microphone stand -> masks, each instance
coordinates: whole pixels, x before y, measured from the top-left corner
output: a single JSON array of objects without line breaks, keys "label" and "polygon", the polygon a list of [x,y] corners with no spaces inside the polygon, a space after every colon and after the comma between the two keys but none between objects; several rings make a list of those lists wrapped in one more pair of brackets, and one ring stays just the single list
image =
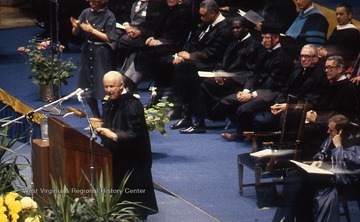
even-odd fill
[{"label": "microphone stand", "polygon": [[[5,123],[0,126],[0,128],[2,128],[9,125],[13,123],[19,123],[18,121],[24,118],[26,118],[30,125],[30,129],[29,142],[31,149],[31,158],[32,162],[31,162],[30,166],[32,169],[33,157],[33,142],[32,144],[33,136],[33,126],[30,120],[33,118],[33,114],[36,112],[43,110],[51,106],[56,103],[61,103],[61,102],[71,97],[68,96],[66,97],[64,97],[45,105],[39,108],[29,111],[28,113],[21,116]],[[93,153],[93,148],[91,153],[92,157],[91,156],[92,162],[91,161],[92,166],[91,168],[92,170],[92,177],[93,177],[94,162]],[[32,180],[31,185],[32,190],[34,188],[33,186],[34,184]],[[85,107],[85,106],[81,99],[82,106]],[[93,183],[94,178],[92,178],[92,183]],[[32,196],[34,193],[35,192],[32,192]],[[93,129],[92,132],[94,132],[95,133]],[[90,143],[91,145],[92,147],[92,143]]]},{"label": "microphone stand", "polygon": [[79,93],[78,98],[79,102],[82,104],[82,108],[86,116],[87,121],[89,126],[90,131],[90,165],[91,183],[92,187],[95,187],[95,172],[94,155],[94,147],[93,143],[96,141],[97,137],[96,131],[92,125],[90,121],[88,113],[87,113],[85,105],[80,94]]},{"label": "microphone stand", "polygon": [[[25,115],[26,119],[30,126],[29,135],[29,143],[31,150],[31,159],[30,168],[32,169],[32,167],[33,161],[34,163],[33,154],[33,128],[34,130],[31,119],[33,118],[34,111],[30,111]],[[34,185],[33,178],[34,178],[33,174],[33,170],[32,170],[31,171],[31,181],[30,188],[32,192],[31,193],[33,199],[34,197],[34,193],[36,193],[32,191],[34,191]]]},{"label": "microphone stand", "polygon": [[[54,78],[54,66],[55,68],[54,59],[54,51],[56,51],[57,55],[57,62],[56,67],[57,65],[58,88],[58,92],[59,98],[61,98],[61,94],[60,67],[60,53],[59,49],[60,45],[59,38],[59,17],[58,19],[59,5],[58,0],[49,0],[50,8],[50,42],[51,50],[50,48],[51,62],[51,100],[55,100],[54,89],[54,84],[56,84]],[[44,109],[44,111],[49,111],[50,114],[56,116],[61,116],[66,115],[67,111],[61,108],[61,104],[59,104],[60,106],[59,108],[53,107],[48,107],[48,109]],[[56,44],[54,49],[54,36],[53,31],[54,33],[53,15],[52,17],[53,11],[53,7],[52,3],[56,4],[55,5],[55,26]]]},{"label": "microphone stand", "polygon": [[43,106],[32,111],[31,111],[28,113],[17,118],[5,123],[1,125],[1,128],[11,124],[12,123],[17,122],[17,121],[22,119],[24,118],[31,113],[34,113],[39,111],[44,110],[56,103],[60,103],[59,104],[63,101],[67,99],[68,99],[68,97],[64,97]]}]

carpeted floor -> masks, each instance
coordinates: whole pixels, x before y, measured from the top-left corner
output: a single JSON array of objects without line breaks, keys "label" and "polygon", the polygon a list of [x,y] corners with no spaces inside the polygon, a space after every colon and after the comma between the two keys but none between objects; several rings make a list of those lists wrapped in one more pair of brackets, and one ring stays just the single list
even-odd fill
[{"label": "carpeted floor", "polygon": [[[160,212],[147,218],[149,222],[180,222],[184,221],[199,222],[221,221],[230,222],[271,221],[275,209],[258,209],[256,204],[255,191],[253,187],[245,188],[243,197],[238,194],[237,164],[236,159],[237,154],[250,151],[250,145],[246,143],[234,142],[226,142],[219,136],[227,122],[208,122],[209,128],[207,133],[202,135],[182,135],[176,130],[170,130],[168,126],[174,122],[167,124],[168,136],[163,136],[156,132],[150,132],[153,154],[153,178],[157,189],[156,194]],[[39,100],[38,89],[26,76],[29,72],[29,68],[25,63],[25,59],[15,50],[20,46],[26,45],[28,40],[42,30],[34,25],[29,27],[5,29],[0,30],[0,87],[23,102],[37,109],[46,104]],[[77,118],[72,115],[61,119],[81,132],[86,133],[83,129],[87,126],[86,120]],[[67,95],[76,89],[76,73],[67,86],[62,87],[62,95]],[[72,57],[75,64],[79,57],[78,47],[71,45],[71,52],[64,54],[64,57]],[[77,99],[71,99],[62,103],[62,107],[71,106],[82,109]],[[142,101],[146,101],[150,93],[146,90],[148,82],[143,84],[140,93]],[[350,205],[351,215],[354,219],[359,217],[359,211],[356,205]],[[249,182],[254,178],[253,172],[245,169],[245,180]],[[30,155],[30,146],[24,149],[25,155]]]},{"label": "carpeted floor", "polygon": [[[153,167],[153,178],[160,191],[168,190],[173,193],[176,197],[157,191],[160,213],[149,217],[149,221],[201,221],[269,221],[273,213],[273,209],[269,210],[259,210],[256,206],[255,194],[253,188],[246,189],[244,198],[239,196],[238,191],[236,155],[242,152],[246,152],[250,149],[248,144],[233,142],[225,142],[221,139],[220,133],[227,122],[215,123],[209,122],[210,126],[215,126],[203,135],[181,135],[177,130],[173,131],[167,127],[169,135],[165,137],[157,132],[151,132],[152,150],[154,154]],[[1,78],[0,87],[23,102],[35,109],[46,104],[39,100],[38,88],[26,77],[29,71],[24,59],[16,50],[19,46],[27,45],[27,40],[42,29],[35,26],[29,27],[0,30],[0,62]],[[86,133],[83,129],[87,126],[86,120],[77,118],[73,116],[68,116],[62,120],[81,132]],[[63,95],[67,95],[76,89],[76,72],[75,77],[71,78],[68,85],[62,87]],[[72,45],[72,52],[64,54],[64,57],[72,57],[74,62],[77,63],[79,53],[76,47]],[[75,99],[71,99],[62,103],[63,108],[70,106],[81,109],[79,102]],[[140,93],[142,101],[146,101],[150,93],[146,88],[148,83],[144,83],[143,89]],[[248,180],[252,180],[253,176],[250,171],[245,173]]]}]

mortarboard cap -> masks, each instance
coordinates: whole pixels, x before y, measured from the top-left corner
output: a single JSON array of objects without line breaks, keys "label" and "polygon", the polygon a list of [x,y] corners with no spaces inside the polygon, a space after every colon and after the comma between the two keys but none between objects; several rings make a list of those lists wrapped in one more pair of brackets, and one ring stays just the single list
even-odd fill
[{"label": "mortarboard cap", "polygon": [[261,23],[264,21],[264,18],[260,16],[260,15],[255,12],[251,10],[248,11],[248,12],[243,15],[243,17],[244,17],[249,21],[256,25],[256,24]]},{"label": "mortarboard cap", "polygon": [[280,34],[282,29],[282,25],[277,23],[272,23],[264,21],[262,24],[261,29],[261,33],[265,34],[269,33],[274,34]]}]

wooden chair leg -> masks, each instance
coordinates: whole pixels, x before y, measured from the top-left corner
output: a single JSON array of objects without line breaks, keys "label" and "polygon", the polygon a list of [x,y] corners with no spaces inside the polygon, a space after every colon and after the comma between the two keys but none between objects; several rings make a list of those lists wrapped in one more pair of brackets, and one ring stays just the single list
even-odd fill
[{"label": "wooden chair leg", "polygon": [[254,167],[255,177],[255,186],[256,186],[260,185],[261,175],[261,167],[257,166]]},{"label": "wooden chair leg", "polygon": [[252,148],[252,152],[254,152],[258,151],[258,149],[257,140],[255,136],[251,136]]},{"label": "wooden chair leg", "polygon": [[238,170],[239,186],[239,192],[242,197],[243,194],[243,175],[244,167],[242,163],[241,164],[238,157]]}]

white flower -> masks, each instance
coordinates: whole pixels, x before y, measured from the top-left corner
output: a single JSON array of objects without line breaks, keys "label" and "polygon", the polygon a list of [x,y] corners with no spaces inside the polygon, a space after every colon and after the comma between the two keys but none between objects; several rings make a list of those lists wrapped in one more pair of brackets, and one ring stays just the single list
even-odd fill
[{"label": "white flower", "polygon": [[157,87],[154,87],[152,85],[149,89],[150,92],[151,90],[151,96],[154,97],[158,94],[156,93]]}]

